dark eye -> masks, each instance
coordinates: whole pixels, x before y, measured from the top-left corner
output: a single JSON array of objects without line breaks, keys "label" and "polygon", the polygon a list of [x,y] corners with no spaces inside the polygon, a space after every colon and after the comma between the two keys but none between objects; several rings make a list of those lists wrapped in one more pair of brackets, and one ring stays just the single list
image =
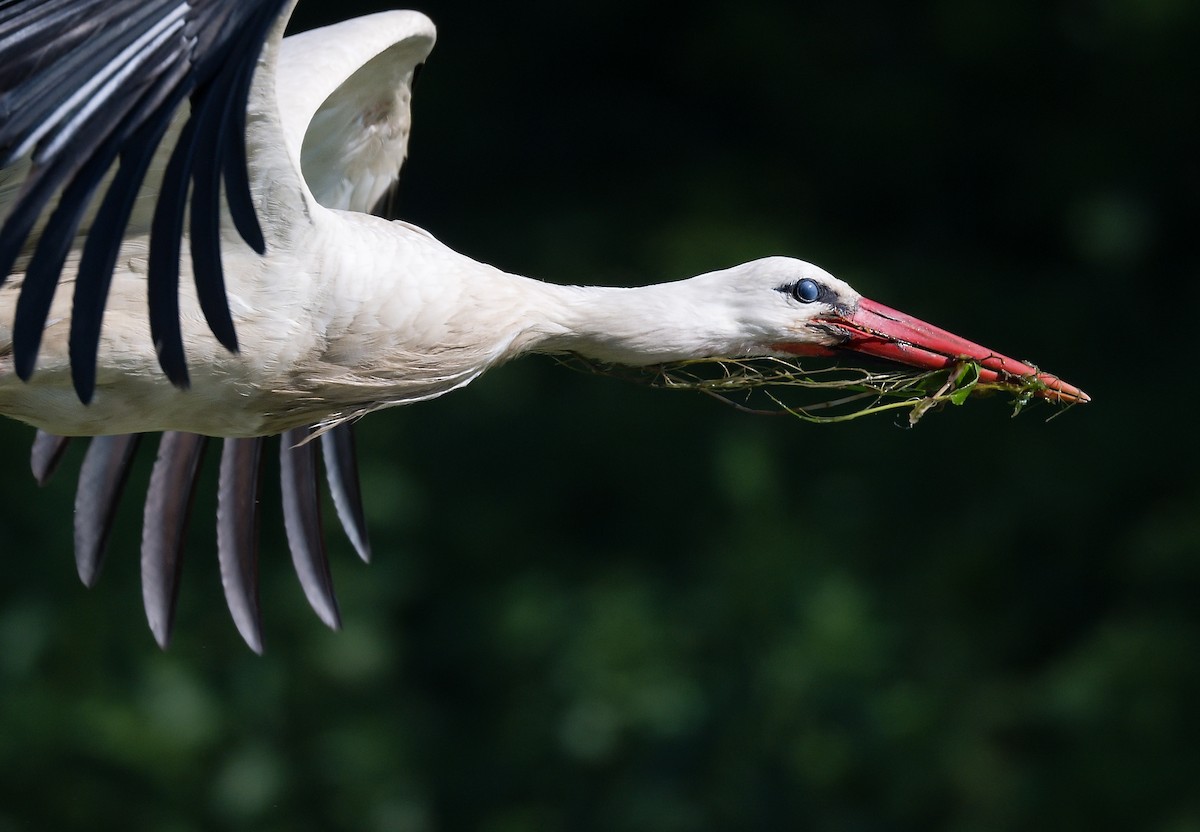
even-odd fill
[{"label": "dark eye", "polygon": [[795,283],[792,289],[792,293],[796,300],[805,303],[811,303],[817,300],[821,294],[821,286],[813,279],[805,278]]}]

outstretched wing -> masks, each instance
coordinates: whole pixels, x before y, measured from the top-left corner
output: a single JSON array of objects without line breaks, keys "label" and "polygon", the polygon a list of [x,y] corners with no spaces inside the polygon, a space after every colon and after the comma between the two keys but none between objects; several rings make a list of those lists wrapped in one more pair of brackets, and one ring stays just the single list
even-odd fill
[{"label": "outstretched wing", "polygon": [[[407,150],[413,75],[434,44],[434,28],[428,19],[414,12],[388,12],[285,38],[277,57],[280,79],[299,79],[279,93],[280,118],[297,154],[312,196],[324,207],[367,212],[396,181]],[[264,649],[258,587],[258,515],[263,469],[264,438],[224,440],[218,487],[218,555],[227,604],[241,636],[256,653]],[[206,443],[183,434],[165,434],[160,444],[153,480],[160,486],[147,495],[143,539],[143,599],[154,636],[165,647],[172,627],[187,516],[192,502],[195,467]],[[309,432],[299,431],[281,437],[281,484],[287,535],[294,565],[307,599],[324,622],[335,628],[340,623],[319,517],[316,441],[301,442]],[[113,436],[93,438],[80,472],[76,498],[75,541],[77,567],[81,580],[90,587],[97,581],[138,437]],[[319,441],[327,480],[339,520],[356,551],[365,562],[370,554],[359,482],[352,424],[346,423],[321,434]],[[68,440],[39,432],[30,458],[36,480],[45,484],[60,460]]]},{"label": "outstretched wing", "polygon": [[[280,437],[280,469],[286,531],[294,565],[304,593],[323,622],[335,629],[341,625],[321,527],[316,442],[320,443],[326,477],[340,523],[363,562],[370,559],[352,424],[346,423],[321,434],[319,440],[305,442],[310,431],[293,431]],[[143,600],[149,625],[157,642],[165,648],[171,637],[186,535],[200,463],[208,445],[207,438],[175,431],[162,434],[144,508],[142,551]],[[238,631],[254,652],[264,652],[258,576],[258,539],[266,437],[224,439],[220,465],[217,518],[218,561],[227,604]],[[81,580],[89,588],[99,580],[120,501],[142,434],[92,437],[79,472],[74,515],[76,567]],[[38,432],[31,451],[31,469],[39,486],[47,483],[58,467],[71,439]]]},{"label": "outstretched wing", "polygon": [[222,345],[236,351],[237,341],[224,290],[219,239],[222,182],[230,214],[244,241],[261,253],[266,247],[250,196],[244,143],[247,101],[260,49],[289,0],[13,0],[0,7],[0,168],[28,158],[28,173],[0,228],[0,283],[7,277],[53,197],[60,196],[33,246],[14,322],[13,351],[16,373],[25,380],[32,373],[48,311],[63,266],[84,216],[106,177],[110,178],[83,251],[73,313],[73,356],[73,375],[80,400],[89,401],[93,392],[96,344],[112,271],[137,193],[181,103],[190,99],[192,113],[175,140],[154,212],[150,256],[150,322],[162,369],[175,384],[186,387],[188,378],[178,321],[177,287],[184,220],[188,218],[197,291],[209,326]]}]

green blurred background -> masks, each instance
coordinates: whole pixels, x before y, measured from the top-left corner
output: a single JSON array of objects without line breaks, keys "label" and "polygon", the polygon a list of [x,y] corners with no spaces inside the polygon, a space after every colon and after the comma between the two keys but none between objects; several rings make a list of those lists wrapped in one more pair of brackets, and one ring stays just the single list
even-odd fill
[{"label": "green blurred background", "polygon": [[[569,373],[547,360],[524,360],[438,401],[368,417],[359,432],[375,563],[365,568],[327,521],[346,629],[329,634],[308,610],[288,563],[274,490],[263,526],[266,657],[244,648],[224,608],[213,551],[214,455],[193,522],[174,646],[156,649],[141,613],[137,559],[147,446],[100,587],[85,592],[74,575],[70,523],[78,446],[51,486],[38,491],[27,472],[28,427],[1,424],[3,582],[0,588],[0,832],[65,828],[187,830],[819,830],[1101,828],[1200,831],[1200,614],[1200,485],[1191,411],[1197,293],[1195,99],[1200,5],[1182,0],[839,2],[497,4],[428,1],[442,39],[421,79],[400,212],[460,250],[510,270],[565,282],[634,284],[673,278],[776,252],[812,259],[874,297],[1043,366],[1090,391],[1096,401],[1047,423],[1044,405],[1013,418],[1000,400],[932,414],[911,431],[884,417],[829,427],[742,415],[704,399]],[[297,25],[304,28],[385,7],[381,3],[303,1]]]}]

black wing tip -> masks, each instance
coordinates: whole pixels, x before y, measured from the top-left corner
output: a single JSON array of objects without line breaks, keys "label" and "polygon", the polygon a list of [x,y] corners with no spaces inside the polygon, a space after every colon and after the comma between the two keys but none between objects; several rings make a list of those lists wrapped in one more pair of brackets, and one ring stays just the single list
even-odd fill
[{"label": "black wing tip", "polygon": [[151,476],[144,512],[142,546],[142,578],[144,607],[151,630],[159,644],[165,649],[168,643],[178,595],[185,533],[190,516],[196,482],[208,438],[199,435],[174,431],[163,432]]},{"label": "black wing tip", "polygon": [[86,406],[90,405],[94,399],[95,389],[95,367],[82,367],[73,364],[71,370],[73,387],[80,403]]},{"label": "black wing tip", "polygon": [[93,437],[79,471],[75,505],[75,533],[74,542],[77,571],[82,582],[90,588],[97,582],[105,561],[110,536],[116,521],[117,511],[141,437],[140,433]]},{"label": "black wing tip", "polygon": [[314,444],[308,441],[312,430],[306,427],[287,430],[280,437],[280,478],[285,530],[291,551],[294,568],[309,603],[322,622],[335,631],[342,627],[324,542],[317,482],[317,463]]},{"label": "black wing tip", "polygon": [[150,629],[155,642],[163,652],[169,649],[172,633],[172,624],[170,620],[158,619],[151,615],[149,609],[147,609],[147,618]]},{"label": "black wing tip", "polygon": [[181,346],[177,349],[169,349],[159,343],[156,347],[160,367],[171,384],[182,391],[187,391],[191,387],[189,374]]},{"label": "black wing tip", "polygon": [[38,430],[33,441],[30,454],[31,471],[38,486],[43,487],[48,483],[60,464],[70,439]]},{"label": "black wing tip", "polygon": [[371,563],[371,552],[357,464],[357,454],[353,423],[343,423],[335,426],[321,435],[328,484],[338,517],[345,533],[363,564]]},{"label": "black wing tip", "polygon": [[340,631],[343,625],[339,607],[333,587],[329,577],[329,566],[328,561],[323,552],[317,556],[320,560],[313,566],[323,574],[321,578],[314,577],[310,578],[300,573],[300,579],[304,593],[317,617],[332,631]]},{"label": "black wing tip", "polygon": [[257,597],[243,598],[236,599],[230,596],[227,588],[226,600],[228,609],[236,629],[244,642],[255,653],[261,656],[264,652],[264,642],[261,609]]},{"label": "black wing tip", "polygon": [[333,632],[339,632],[343,629],[343,624],[338,606],[335,597],[330,596],[328,607],[322,608],[313,607],[321,621]]},{"label": "black wing tip", "polygon": [[14,339],[13,348],[13,362],[15,374],[23,382],[29,382],[32,377],[35,367],[38,350],[36,346],[31,350],[25,347],[18,341]]},{"label": "black wing tip", "polygon": [[97,585],[102,570],[99,564],[90,558],[77,556],[76,561],[77,573],[83,586],[88,589],[92,589]]},{"label": "black wing tip", "polygon": [[217,553],[226,605],[237,630],[248,647],[259,656],[263,654],[263,637],[258,575],[258,533],[260,496],[262,477],[262,438],[224,439],[218,483],[217,525]]},{"label": "black wing tip", "polygon": [[259,656],[263,656],[265,652],[263,637],[261,626],[257,626],[251,630],[238,625],[238,631],[242,639],[252,652]]},{"label": "black wing tip", "polygon": [[232,354],[240,354],[240,345],[236,332],[231,321],[227,331],[224,330],[219,332],[215,329],[213,330],[220,343]]}]

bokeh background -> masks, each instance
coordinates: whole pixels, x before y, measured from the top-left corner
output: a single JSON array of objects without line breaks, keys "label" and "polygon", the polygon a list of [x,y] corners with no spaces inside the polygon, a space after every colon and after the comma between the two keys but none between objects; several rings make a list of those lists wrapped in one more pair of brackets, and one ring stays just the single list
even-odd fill
[{"label": "bokeh background", "polygon": [[[697,273],[768,253],[815,260],[867,294],[1064,375],[1096,400],[1048,422],[1044,405],[1012,418],[1003,401],[973,401],[906,430],[885,416],[832,427],[746,416],[702,398],[569,373],[548,360],[524,360],[438,401],[370,416],[359,431],[375,562],[365,568],[327,521],[346,629],[329,634],[308,610],[291,572],[273,492],[262,527],[267,655],[259,659],[242,645],[224,609],[213,551],[214,456],[193,519],[174,646],[164,654],[153,645],[140,608],[137,557],[148,442],[99,588],[85,592],[74,575],[70,519],[79,447],[50,486],[38,491],[27,472],[28,427],[0,424],[0,829],[311,830],[816,830],[1106,828],[1200,831],[1200,480],[1193,429],[1198,177],[1194,123],[1200,5],[1179,0],[880,2],[510,3],[423,2],[441,37],[416,93],[415,130],[398,210],[460,250],[510,270],[565,282],[636,284]],[[382,3],[303,1],[296,24],[303,28],[385,7]]]}]

